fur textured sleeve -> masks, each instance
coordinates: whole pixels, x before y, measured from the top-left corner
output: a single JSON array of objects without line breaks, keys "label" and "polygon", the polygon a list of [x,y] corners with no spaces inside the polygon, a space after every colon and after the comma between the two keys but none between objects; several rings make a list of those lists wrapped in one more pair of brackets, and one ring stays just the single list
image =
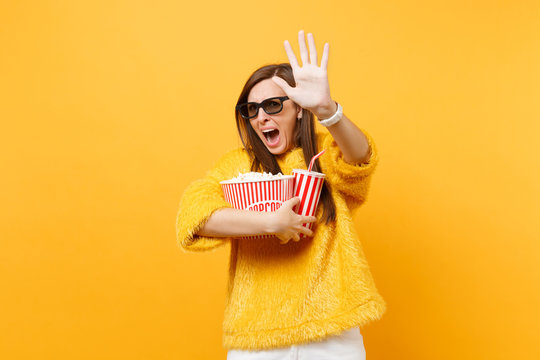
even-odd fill
[{"label": "fur textured sleeve", "polygon": [[233,208],[229,203],[225,201],[221,186],[219,182],[225,179],[229,175],[227,169],[229,163],[235,160],[231,159],[233,153],[229,152],[219,160],[217,164],[210,170],[207,173],[204,178],[196,180],[189,185],[185,190],[182,196],[177,214],[176,225],[176,235],[177,243],[184,252],[196,252],[212,250],[226,244],[231,238],[219,237],[208,237],[200,236],[196,234],[204,225],[208,220],[212,213],[221,208]]},{"label": "fur textured sleeve", "polygon": [[343,154],[330,133],[323,134],[322,147],[327,152],[319,158],[323,171],[327,176],[327,180],[334,189],[341,192],[346,198],[351,210],[358,207],[366,201],[372,175],[379,161],[377,149],[373,140],[369,133],[365,130],[361,129],[368,140],[371,153],[369,160],[361,164],[353,164],[346,162],[343,158]]}]

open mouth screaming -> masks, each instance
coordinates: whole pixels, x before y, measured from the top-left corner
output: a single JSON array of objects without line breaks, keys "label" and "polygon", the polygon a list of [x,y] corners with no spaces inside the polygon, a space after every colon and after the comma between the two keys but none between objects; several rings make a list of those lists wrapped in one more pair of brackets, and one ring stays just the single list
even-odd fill
[{"label": "open mouth screaming", "polygon": [[280,138],[280,133],[278,129],[268,129],[262,131],[265,138],[268,146],[272,147],[276,146],[279,142]]}]

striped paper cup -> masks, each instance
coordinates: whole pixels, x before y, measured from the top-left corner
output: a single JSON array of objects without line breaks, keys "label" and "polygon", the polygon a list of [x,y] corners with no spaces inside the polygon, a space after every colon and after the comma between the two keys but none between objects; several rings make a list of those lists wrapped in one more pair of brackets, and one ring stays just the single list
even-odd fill
[{"label": "striped paper cup", "polygon": [[[317,172],[300,169],[293,169],[294,183],[294,196],[298,196],[301,200],[299,204],[295,206],[293,210],[300,215],[309,216],[313,216],[315,215],[325,177],[325,174]],[[304,223],[303,226],[312,229],[313,223]],[[304,238],[304,234],[300,233],[300,238]]]},{"label": "striped paper cup", "polygon": [[[283,203],[293,197],[294,185],[294,175],[284,175],[280,178],[268,179],[246,180],[241,181],[235,180],[228,180],[220,182],[224,195],[226,201],[237,209],[264,212],[271,212],[280,208]],[[261,239],[274,237],[271,235],[254,235],[241,237],[243,239]]]}]

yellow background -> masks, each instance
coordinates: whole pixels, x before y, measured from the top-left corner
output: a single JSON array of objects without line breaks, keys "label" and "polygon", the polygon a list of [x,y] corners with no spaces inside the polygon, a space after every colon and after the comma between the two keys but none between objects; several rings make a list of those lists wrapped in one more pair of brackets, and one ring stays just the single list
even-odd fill
[{"label": "yellow background", "polygon": [[368,359],[540,359],[539,320],[540,156],[540,3],[536,1],[336,1],[209,2],[153,1],[5,1],[0,4],[1,233],[0,270],[0,359],[225,359],[221,336],[229,247],[202,254],[184,254],[177,248],[175,236],[176,209],[185,186],[205,173],[225,151],[241,145],[234,125],[233,106],[248,75],[262,64],[287,61],[282,41],[288,39],[298,55],[297,31],[313,32],[320,56],[324,42],[330,42],[329,78],[332,97],[341,103],[347,116],[370,132],[378,145],[381,161],[373,179],[370,196],[355,218],[376,283],[389,308],[382,319],[362,329]]}]

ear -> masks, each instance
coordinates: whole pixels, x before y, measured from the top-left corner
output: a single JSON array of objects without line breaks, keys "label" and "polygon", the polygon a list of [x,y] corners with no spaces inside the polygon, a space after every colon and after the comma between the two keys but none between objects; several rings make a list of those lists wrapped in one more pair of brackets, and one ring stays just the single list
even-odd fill
[{"label": "ear", "polygon": [[301,118],[303,114],[303,108],[301,106],[297,105],[296,104],[297,110],[297,116],[295,117],[300,118]]}]

